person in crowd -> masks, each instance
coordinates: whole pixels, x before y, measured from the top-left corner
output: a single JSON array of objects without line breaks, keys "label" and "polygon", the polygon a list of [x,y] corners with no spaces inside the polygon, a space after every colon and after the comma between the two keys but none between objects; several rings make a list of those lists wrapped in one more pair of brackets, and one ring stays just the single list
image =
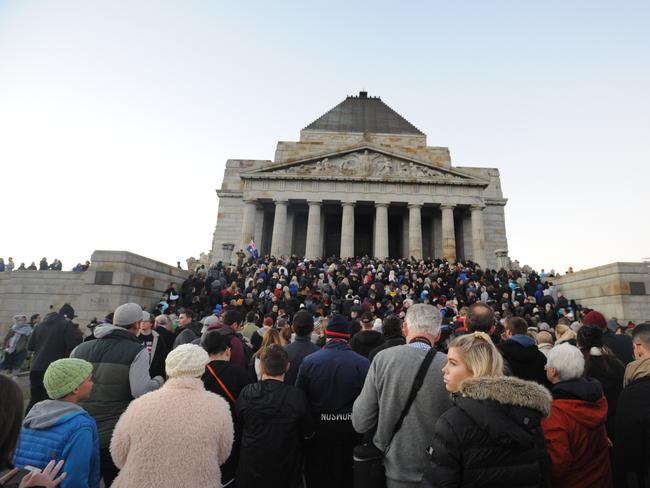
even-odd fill
[{"label": "person in crowd", "polygon": [[609,442],[606,431],[607,411],[607,403],[600,381],[583,377],[585,362],[584,356],[578,348],[569,344],[561,344],[556,346],[549,352],[546,373],[552,386],[551,392],[553,399],[550,417],[541,421],[549,455],[551,460],[552,486],[558,488],[569,488],[596,487],[608,488],[613,486],[612,473],[609,456]]},{"label": "person in crowd", "polygon": [[[166,372],[169,379],[160,389],[136,399],[130,404],[117,423],[109,448],[115,465],[120,468],[119,474],[112,485],[113,488],[130,487],[146,488],[175,487],[221,487],[220,465],[224,464],[230,454],[233,440],[233,423],[228,404],[220,396],[205,390],[201,378],[209,361],[208,353],[202,347],[192,344],[182,344],[170,352],[166,359]],[[164,411],[165,421],[160,420]]]},{"label": "person in crowd", "polygon": [[447,362],[443,370],[445,387],[452,395],[454,405],[437,419],[432,445],[428,450],[431,460],[425,472],[422,487],[455,486],[461,487],[492,486],[546,487],[551,477],[541,422],[551,411],[551,396],[546,389],[537,383],[503,376],[503,358],[485,332],[474,332],[453,339],[449,346]]},{"label": "person in crowd", "polygon": [[239,456],[241,441],[241,424],[237,420],[234,414],[234,405],[242,390],[245,386],[253,382],[252,376],[244,369],[234,364],[230,360],[231,350],[229,342],[231,338],[213,330],[206,333],[201,344],[208,354],[210,360],[202,377],[205,389],[221,396],[230,406],[234,422],[234,440],[232,450],[228,459],[221,468],[222,486],[228,486],[234,482]]},{"label": "person in crowd", "polygon": [[506,320],[505,325],[504,341],[498,344],[497,348],[504,358],[504,370],[507,375],[517,377],[526,380],[535,381],[543,385],[547,385],[546,377],[544,367],[546,363],[546,356],[539,350],[535,341],[531,337],[527,335],[528,325],[524,319],[519,317],[511,317]]},{"label": "person in crowd", "polygon": [[30,266],[27,267],[27,270],[37,270],[37,268],[35,262],[31,262]]},{"label": "person in crowd", "polygon": [[5,267],[6,271],[8,271],[10,272],[14,270],[15,264],[12,257],[9,257]]},{"label": "person in crowd", "polygon": [[274,324],[274,319],[272,315],[269,314],[264,318],[262,327],[257,330],[252,334],[250,339],[252,347],[254,352],[257,352],[261,346],[264,338],[267,332],[273,328]]},{"label": "person in crowd", "polygon": [[[362,435],[375,430],[372,441],[377,448],[387,452],[384,463],[388,488],[418,486],[422,479],[426,458],[425,448],[433,435],[433,427],[438,417],[451,406],[440,371],[446,362],[446,355],[432,350],[440,331],[442,316],[434,306],[423,304],[415,304],[408,308],[403,326],[406,344],[385,349],[374,357],[360,394],[354,403],[352,422],[355,430]],[[419,368],[428,354],[434,354],[421,387],[398,432],[391,438],[394,428],[407,401]]]},{"label": "person in crowd", "polygon": [[35,313],[31,315],[29,322],[32,327],[33,328],[40,324],[40,323],[42,319],[41,314],[37,313]]},{"label": "person in crowd", "polygon": [[246,314],[245,318],[245,322],[242,331],[242,335],[250,342],[254,333],[260,328],[257,325],[257,314],[253,311],[251,311]]},{"label": "person in crowd", "polygon": [[382,330],[385,339],[383,343],[372,349],[368,355],[368,358],[371,362],[377,354],[385,349],[397,346],[403,345],[407,342],[402,333],[402,320],[397,316],[393,314],[390,314],[383,319],[382,324]]},{"label": "person in crowd", "polygon": [[174,348],[180,345],[190,343],[201,337],[202,324],[195,320],[196,315],[193,309],[185,307],[179,310],[179,328],[173,346]]},{"label": "person in crowd", "polygon": [[44,257],[40,260],[39,265],[39,270],[44,271],[48,270],[49,266],[46,257]]},{"label": "person in crowd", "polygon": [[55,361],[69,356],[72,350],[82,341],[82,336],[71,320],[76,316],[73,307],[68,304],[64,304],[58,312],[52,312],[46,315],[42,322],[35,328],[28,341],[27,350],[34,352],[30,370],[30,390],[31,396],[27,411],[31,409],[35,404],[48,398],[43,383],[43,378],[48,366]]},{"label": "person in crowd", "polygon": [[137,336],[138,340],[144,345],[149,355],[149,373],[151,377],[165,377],[165,360],[169,351],[165,342],[153,328],[153,317],[147,312],[143,310],[143,316]]},{"label": "person in crowd", "polygon": [[65,461],[51,460],[42,471],[27,471],[14,467],[13,460],[15,450],[18,444],[22,425],[24,404],[22,391],[17,383],[7,376],[0,374],[0,488],[11,487],[25,488],[30,487],[55,487],[65,480],[67,473],[63,472],[59,475]]},{"label": "person in crowd", "polygon": [[360,395],[370,364],[368,359],[354,352],[349,345],[350,334],[349,323],[345,317],[339,314],[334,314],[329,321],[326,332],[327,342],[321,350],[305,357],[298,373],[296,384],[305,393],[315,425],[316,436],[312,445],[307,449],[305,470],[307,483],[310,488],[330,487],[334,486],[348,488],[352,486],[352,453],[354,446],[361,440],[352,427],[351,416],[354,400]]},{"label": "person in crowd", "polygon": [[383,334],[379,331],[373,330],[374,320],[372,313],[366,311],[361,318],[361,330],[352,337],[350,344],[353,350],[365,357],[369,356],[370,351],[381,345],[385,339]]},{"label": "person in crowd", "polygon": [[171,320],[169,316],[165,314],[162,314],[155,317],[155,320],[153,329],[165,343],[166,347],[168,351],[172,349],[174,344],[175,336],[173,329],[173,325]]},{"label": "person in crowd", "polygon": [[600,328],[603,332],[603,336],[602,340],[604,345],[625,365],[634,360],[634,354],[631,336],[617,334],[607,327],[607,321],[602,313],[592,310],[585,315],[581,321],[583,326],[595,326]]},{"label": "person in crowd", "polygon": [[549,352],[552,348],[554,346],[553,337],[550,332],[543,330],[537,334],[536,340],[538,349],[547,357]]},{"label": "person in crowd", "polygon": [[251,358],[253,354],[252,350],[245,344],[243,336],[239,333],[241,320],[240,315],[236,310],[228,310],[223,316],[223,321],[209,328],[217,330],[228,338],[231,350],[231,362],[239,366],[244,369],[248,367]]},{"label": "person in crowd", "polygon": [[294,315],[292,326],[295,337],[294,341],[285,345],[285,349],[288,355],[289,367],[285,375],[285,384],[295,385],[299,369],[305,357],[319,350],[318,346],[311,342],[311,335],[314,329],[314,322],[312,314],[302,309]]},{"label": "person in crowd", "polygon": [[44,374],[44,384],[50,400],[45,400],[36,404],[25,417],[15,458],[15,464],[19,469],[29,465],[43,470],[53,458],[64,460],[63,470],[68,474],[61,484],[62,488],[99,488],[100,477],[99,462],[99,439],[95,420],[80,406],[79,402],[89,397],[93,387],[92,376],[93,367],[89,362],[79,359],[65,358],[52,362]]},{"label": "person in crowd", "polygon": [[305,394],[300,389],[286,383],[284,376],[289,367],[288,352],[279,344],[272,344],[262,350],[260,357],[261,378],[259,382],[246,386],[237,400],[235,408],[236,415],[243,427],[241,449],[237,473],[236,484],[238,488],[256,488],[262,486],[273,488],[302,488],[302,474],[304,443],[314,436],[313,424]]},{"label": "person in crowd", "polygon": [[625,474],[628,488],[646,488],[650,486],[650,321],[636,326],[632,334],[635,359],[627,365],[623,381],[624,387],[619,397],[615,426],[616,430],[616,441],[614,445],[615,459]]},{"label": "person in crowd", "polygon": [[99,433],[100,451],[100,472],[105,485],[110,486],[117,475],[119,469],[113,463],[109,449],[111,436],[118,420],[133,399],[159,388],[164,382],[162,377],[151,378],[149,374],[149,354],[136,336],[143,318],[143,310],[137,303],[126,303],[116,308],[112,324],[102,324],[95,329],[95,340],[82,343],[72,351],[71,357],[83,359],[91,363],[94,370],[93,379],[95,386],[89,397],[79,403],[96,420]]},{"label": "person in crowd", "polygon": [[169,306],[172,310],[176,310],[179,302],[180,298],[179,292],[177,291],[176,286],[177,286],[175,282],[171,282],[168,288],[164,291],[164,295],[167,296],[167,299]]},{"label": "person in crowd", "polygon": [[0,371],[6,370],[11,375],[15,370],[19,370],[27,355],[27,346],[29,338],[33,331],[32,324],[27,321],[26,315],[18,314],[13,317],[14,322],[8,332],[3,342],[5,349],[5,355],[3,360],[0,364]]},{"label": "person in crowd", "polygon": [[478,331],[484,332],[489,335],[491,335],[495,327],[495,318],[493,309],[485,303],[481,302],[477,302],[468,307],[467,314],[465,321],[465,326],[468,332],[472,333]]},{"label": "person in crowd", "polygon": [[561,318],[556,327],[556,344],[568,343],[575,346],[577,344],[576,337],[577,339],[577,334],[571,327],[568,320],[565,317]]},{"label": "person in crowd", "polygon": [[283,346],[287,344],[282,337],[279,329],[273,328],[264,335],[263,341],[260,347],[253,355],[249,366],[252,374],[257,380],[261,380],[260,358],[262,353],[265,348],[272,344],[277,344]]},{"label": "person in crowd", "polygon": [[577,346],[583,354],[585,359],[584,376],[597,379],[601,383],[608,407],[606,428],[610,440],[615,443],[615,420],[619,396],[622,390],[625,367],[620,361],[603,343],[603,331],[599,327],[591,326],[582,326],[577,333]]}]

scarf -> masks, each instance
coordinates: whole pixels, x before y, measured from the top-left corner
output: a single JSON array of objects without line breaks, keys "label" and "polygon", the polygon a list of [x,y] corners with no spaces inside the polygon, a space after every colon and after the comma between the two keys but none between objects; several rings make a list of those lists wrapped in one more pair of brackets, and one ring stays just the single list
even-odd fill
[{"label": "scarf", "polygon": [[638,379],[643,377],[650,376],[650,357],[638,359],[629,363],[626,368],[624,378],[624,387],[630,383]]}]

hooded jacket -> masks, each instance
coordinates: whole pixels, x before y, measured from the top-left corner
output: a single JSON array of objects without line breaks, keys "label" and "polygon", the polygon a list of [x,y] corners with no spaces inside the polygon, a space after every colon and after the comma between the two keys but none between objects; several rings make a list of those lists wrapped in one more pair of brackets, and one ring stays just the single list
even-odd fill
[{"label": "hooded jacket", "polygon": [[597,380],[588,378],[579,378],[575,380],[566,381],[555,384],[552,389],[553,400],[551,416],[542,423],[549,453],[552,463],[552,472],[553,486],[557,488],[612,487],[612,475],[610,466],[608,442],[605,427],[607,416],[607,402],[603,394],[602,386]]},{"label": "hooded jacket", "polygon": [[82,337],[71,321],[67,319],[60,313],[53,312],[45,316],[43,320],[35,329],[29,339],[27,349],[34,352],[34,357],[31,366],[31,371],[35,371],[44,372],[52,362],[62,358],[68,357],[73,349],[82,341]]},{"label": "hooded jacket", "polygon": [[29,337],[34,329],[32,327],[30,323],[22,324],[15,322],[11,327],[5,338],[4,343],[7,353],[21,352],[26,348]]},{"label": "hooded jacket", "polygon": [[302,456],[304,439],[311,437],[313,433],[312,422],[307,401],[302,391],[295,387],[276,380],[265,380],[246,386],[242,391],[235,405],[236,416],[243,427],[239,465],[236,481],[239,488],[264,486],[268,488],[292,488],[301,486],[302,476]]},{"label": "hooded jacket", "polygon": [[547,381],[544,367],[546,363],[546,356],[540,351],[532,338],[524,335],[514,335],[508,340],[497,345],[506,363],[505,368],[511,375],[525,380],[534,381],[542,385],[547,385]]},{"label": "hooded jacket", "polygon": [[550,475],[541,422],[549,413],[551,408],[551,396],[545,388],[535,383],[511,377],[483,378],[468,379],[461,383],[459,393],[453,395],[454,406],[442,415],[437,421],[432,445],[429,449],[430,462],[425,472],[422,487],[531,487],[546,487]]},{"label": "hooded jacket", "polygon": [[361,330],[352,337],[350,344],[353,350],[359,354],[367,358],[369,357],[369,353],[374,349],[384,343],[385,339],[382,333],[374,330]]},{"label": "hooded jacket", "polygon": [[65,480],[61,484],[61,488],[98,488],[100,479],[99,460],[99,438],[96,424],[93,418],[79,405],[69,402],[57,400],[46,400],[36,404],[29,412],[23,422],[23,426],[15,456],[15,465],[20,468],[28,465],[43,469],[52,459],[65,461],[62,471],[67,473]]}]

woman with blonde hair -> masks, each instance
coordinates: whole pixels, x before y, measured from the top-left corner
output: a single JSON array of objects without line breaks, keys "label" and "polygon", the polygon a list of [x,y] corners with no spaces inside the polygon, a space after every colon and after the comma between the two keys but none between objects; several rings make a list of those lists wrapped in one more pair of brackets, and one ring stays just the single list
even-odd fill
[{"label": "woman with blonde hair", "polygon": [[262,343],[260,347],[251,358],[251,366],[258,381],[261,379],[260,362],[260,358],[264,350],[271,344],[278,344],[283,346],[287,343],[281,333],[280,329],[274,327],[268,330],[264,335]]},{"label": "woman with blonde hair", "polygon": [[556,327],[556,346],[564,342],[567,342],[575,346],[576,344],[576,339],[577,335],[569,326],[562,323],[558,323]]},{"label": "woman with blonde hair", "polygon": [[503,376],[503,359],[488,335],[480,331],[455,338],[450,344],[447,363],[443,369],[445,387],[452,395],[454,405],[438,419],[432,444],[429,449],[430,463],[425,472],[422,487],[447,486],[463,487],[478,486],[506,486],[537,487],[546,486],[549,476],[549,470],[541,420],[549,415],[551,407],[551,396],[545,388],[534,382]]}]

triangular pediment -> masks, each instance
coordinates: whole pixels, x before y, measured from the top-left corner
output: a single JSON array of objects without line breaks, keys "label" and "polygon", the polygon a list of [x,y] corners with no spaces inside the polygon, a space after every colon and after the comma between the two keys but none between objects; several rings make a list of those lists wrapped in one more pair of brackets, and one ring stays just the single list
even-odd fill
[{"label": "triangular pediment", "polygon": [[336,153],[326,154],[302,160],[272,165],[249,172],[240,174],[244,178],[258,178],[262,177],[277,178],[283,177],[305,179],[319,178],[337,179],[392,180],[408,180],[426,183],[436,183],[461,184],[487,186],[488,182],[453,169],[443,168],[416,159],[394,154],[372,146],[362,146]]}]

